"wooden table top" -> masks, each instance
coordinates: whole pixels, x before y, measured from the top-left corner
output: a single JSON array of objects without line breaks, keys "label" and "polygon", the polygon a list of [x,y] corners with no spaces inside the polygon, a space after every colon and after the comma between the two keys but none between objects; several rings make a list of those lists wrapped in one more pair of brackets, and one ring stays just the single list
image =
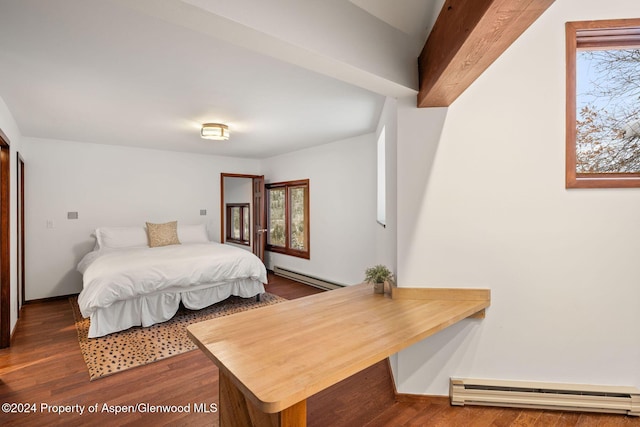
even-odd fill
[{"label": "wooden table top", "polygon": [[432,300],[392,299],[388,295],[374,294],[370,284],[365,283],[209,320],[188,326],[188,333],[191,338],[256,406],[266,413],[279,412],[427,337],[489,306],[489,301],[436,299]]}]

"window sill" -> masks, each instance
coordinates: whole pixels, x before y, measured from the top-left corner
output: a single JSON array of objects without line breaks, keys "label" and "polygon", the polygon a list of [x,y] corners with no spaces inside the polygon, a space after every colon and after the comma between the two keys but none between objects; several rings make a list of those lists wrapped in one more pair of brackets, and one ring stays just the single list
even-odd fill
[{"label": "window sill", "polygon": [[248,241],[237,240],[228,238],[226,240],[227,243],[231,243],[246,246],[250,246],[250,242]]},{"label": "window sill", "polygon": [[305,259],[310,259],[310,253],[308,252],[292,250],[292,249],[283,248],[271,246],[266,246],[265,250],[270,252],[283,254]]}]

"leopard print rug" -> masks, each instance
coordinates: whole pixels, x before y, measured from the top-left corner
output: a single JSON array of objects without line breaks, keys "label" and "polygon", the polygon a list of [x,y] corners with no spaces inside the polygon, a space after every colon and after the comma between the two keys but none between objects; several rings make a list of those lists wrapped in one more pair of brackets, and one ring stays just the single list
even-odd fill
[{"label": "leopard print rug", "polygon": [[187,335],[186,327],[191,324],[263,306],[275,304],[286,300],[278,296],[268,293],[263,293],[259,302],[254,298],[231,297],[226,300],[203,309],[195,311],[187,309],[181,306],[176,315],[168,321],[148,327],[134,327],[127,330],[96,338],[88,338],[90,319],[82,317],[77,302],[77,297],[71,297],[69,300],[72,307],[80,348],[89,371],[90,381],[135,367],[147,364],[180,354],[197,348]]}]

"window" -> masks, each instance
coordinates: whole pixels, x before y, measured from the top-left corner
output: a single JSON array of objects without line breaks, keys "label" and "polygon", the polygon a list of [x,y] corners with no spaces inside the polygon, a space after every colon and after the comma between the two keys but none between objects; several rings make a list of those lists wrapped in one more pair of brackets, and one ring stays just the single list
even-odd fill
[{"label": "window", "polygon": [[572,22],[566,23],[567,56],[567,97],[566,188],[599,188],[640,187],[640,105],[638,101],[640,94],[640,19]]},{"label": "window", "polygon": [[270,251],[310,259],[309,236],[309,180],[299,180],[286,182],[266,184],[267,226],[268,231],[266,249]]},{"label": "window", "polygon": [[385,127],[383,126],[377,142],[377,222],[381,224],[383,227],[386,226],[386,142]]},{"label": "window", "polygon": [[239,204],[226,204],[227,217],[227,223],[226,240],[229,242],[245,245],[250,245],[250,203],[241,203]]}]

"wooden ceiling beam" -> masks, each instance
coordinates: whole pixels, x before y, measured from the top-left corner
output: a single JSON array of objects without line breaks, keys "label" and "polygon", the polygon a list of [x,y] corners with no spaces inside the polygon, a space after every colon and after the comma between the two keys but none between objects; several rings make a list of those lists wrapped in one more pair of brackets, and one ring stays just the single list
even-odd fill
[{"label": "wooden ceiling beam", "polygon": [[446,0],[419,58],[419,70],[420,84],[418,98],[418,107],[447,107],[468,87],[556,0]]}]

